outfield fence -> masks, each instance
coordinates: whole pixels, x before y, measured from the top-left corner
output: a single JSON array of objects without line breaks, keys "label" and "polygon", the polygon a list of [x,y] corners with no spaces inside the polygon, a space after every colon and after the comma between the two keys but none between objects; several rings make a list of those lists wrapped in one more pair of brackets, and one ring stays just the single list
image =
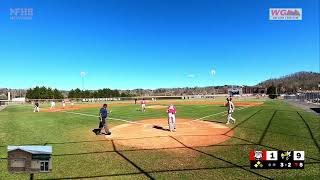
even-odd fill
[{"label": "outfield fence", "polygon": [[301,92],[296,94],[288,95],[283,95],[283,98],[286,100],[290,100],[302,102],[313,103],[319,104],[320,102],[320,91],[315,91],[313,92]]},{"label": "outfield fence", "polygon": [[37,101],[41,103],[48,103],[52,101],[59,102],[65,101],[66,103],[73,102],[77,103],[86,102],[93,103],[97,102],[116,101],[134,101],[135,99],[138,100],[142,100],[142,99],[155,101],[158,100],[180,99],[182,99],[182,97],[180,96],[147,96],[145,97],[118,97],[100,98],[74,98],[56,99],[26,99],[27,104],[28,103],[32,103],[36,101]]},{"label": "outfield fence", "polygon": [[0,106],[4,106],[7,105],[7,100],[0,100]]},{"label": "outfield fence", "polygon": [[[86,102],[93,103],[97,102],[114,101],[132,101],[136,100],[139,101],[143,99],[150,101],[165,100],[185,100],[206,99],[212,99],[228,97],[230,95],[226,94],[218,94],[216,95],[192,95],[172,96],[150,96],[130,97],[119,97],[99,98],[75,98],[55,99],[26,99],[27,104],[28,103],[32,103],[36,101],[40,102],[41,103],[48,103],[52,101],[59,102],[65,101],[66,103],[73,102],[77,103]],[[244,94],[243,95],[233,96],[234,99],[240,99],[265,98],[268,96],[264,95]]]},{"label": "outfield fence", "polygon": [[14,105],[17,104],[24,104],[25,102],[18,101],[6,100],[0,100],[0,106]]}]

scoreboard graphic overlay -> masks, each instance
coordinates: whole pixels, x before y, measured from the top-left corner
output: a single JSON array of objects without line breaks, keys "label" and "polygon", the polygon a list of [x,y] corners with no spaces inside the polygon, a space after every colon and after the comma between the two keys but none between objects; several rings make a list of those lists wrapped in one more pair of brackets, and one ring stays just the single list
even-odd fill
[{"label": "scoreboard graphic overlay", "polygon": [[254,150],[250,152],[250,165],[251,169],[304,169],[304,155],[305,155],[304,151],[265,151],[267,150],[257,151]]}]

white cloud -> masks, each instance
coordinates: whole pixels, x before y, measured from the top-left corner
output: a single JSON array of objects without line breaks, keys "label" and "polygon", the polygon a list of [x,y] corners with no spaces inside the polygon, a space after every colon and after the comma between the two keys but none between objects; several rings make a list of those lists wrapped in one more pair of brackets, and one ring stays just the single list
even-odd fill
[{"label": "white cloud", "polygon": [[187,77],[192,78],[196,77],[195,76],[194,74],[188,74]]}]

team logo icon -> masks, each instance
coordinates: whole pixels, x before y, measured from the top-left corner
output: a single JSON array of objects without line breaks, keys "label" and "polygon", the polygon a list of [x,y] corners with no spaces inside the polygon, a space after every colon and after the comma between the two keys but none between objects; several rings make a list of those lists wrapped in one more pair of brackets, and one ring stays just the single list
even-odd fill
[{"label": "team logo icon", "polygon": [[255,151],[254,157],[257,159],[262,159],[263,155],[262,151]]},{"label": "team logo icon", "polygon": [[288,161],[291,156],[291,152],[290,151],[286,151],[288,152],[281,153],[281,158],[287,161]]}]

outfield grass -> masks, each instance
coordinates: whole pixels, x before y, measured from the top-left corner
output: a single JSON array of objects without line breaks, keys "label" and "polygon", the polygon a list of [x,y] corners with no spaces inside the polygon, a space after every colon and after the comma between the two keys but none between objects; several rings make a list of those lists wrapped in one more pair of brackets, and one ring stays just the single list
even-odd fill
[{"label": "outfield grass", "polygon": [[[230,125],[235,134],[229,140],[219,144],[205,147],[141,150],[123,146],[114,149],[112,142],[107,140],[102,136],[95,136],[90,130],[97,126],[98,119],[94,117],[58,112],[51,113],[47,112],[33,113],[31,105],[10,106],[0,112],[0,179],[28,179],[28,175],[22,174],[11,174],[7,172],[6,145],[27,145],[32,144],[53,146],[53,172],[48,174],[36,174],[35,179],[62,178],[142,179],[231,179],[317,179],[320,175],[319,171],[320,167],[320,117],[314,114],[303,111],[280,100],[268,100],[261,106],[251,107],[237,111],[233,114],[238,123]],[[249,152],[253,149],[278,150],[304,150],[306,155],[306,165],[304,170],[251,170],[249,166]],[[144,113],[140,113],[138,105],[127,105],[125,106],[111,106],[112,113],[110,117],[134,121],[153,118],[166,118],[165,109],[149,109]],[[198,119],[213,114],[225,111],[225,107],[216,105],[177,105],[178,118]],[[226,120],[226,115],[222,113],[202,119],[223,124]],[[98,109],[94,108],[75,110],[75,112],[94,115],[98,115]],[[116,126],[125,122],[110,119],[110,126]],[[263,101],[255,99],[252,101]]]}]

